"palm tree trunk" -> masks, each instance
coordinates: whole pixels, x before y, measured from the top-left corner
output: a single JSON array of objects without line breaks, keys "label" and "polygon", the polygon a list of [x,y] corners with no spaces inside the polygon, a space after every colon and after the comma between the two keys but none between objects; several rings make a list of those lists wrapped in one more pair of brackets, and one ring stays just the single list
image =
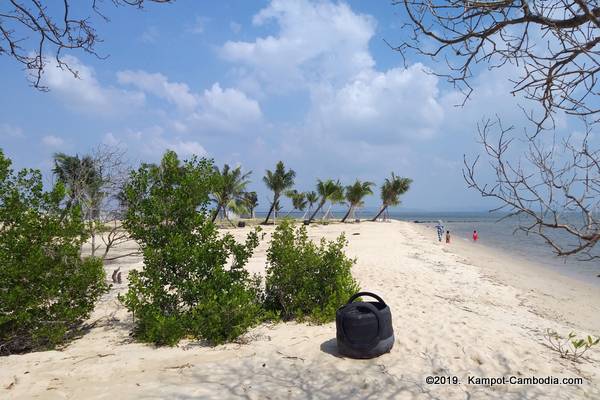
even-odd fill
[{"label": "palm tree trunk", "polygon": [[387,205],[382,205],[382,207],[375,217],[372,217],[374,218],[370,221],[376,221],[383,212],[387,209]]},{"label": "palm tree trunk", "polygon": [[263,223],[263,224],[267,224],[270,217],[272,213],[276,203],[276,199],[274,199],[267,215]]},{"label": "palm tree trunk", "polygon": [[309,220],[309,224],[314,219],[316,215],[320,210],[325,203],[325,201],[321,201],[318,206],[314,212],[311,216]]},{"label": "palm tree trunk", "polygon": [[306,209],[302,217],[302,220],[305,220],[307,215],[311,210],[310,209]]},{"label": "palm tree trunk", "polygon": [[218,203],[217,208],[214,212],[211,221],[212,222],[214,223],[221,210],[221,205],[219,204]]},{"label": "palm tree trunk", "polygon": [[347,212],[342,219],[341,222],[344,223],[350,214],[354,207],[354,206],[351,205],[348,210]]},{"label": "palm tree trunk", "polygon": [[331,208],[332,208],[332,204],[330,204],[325,214],[323,215],[322,220],[326,220],[324,219],[328,218]]}]

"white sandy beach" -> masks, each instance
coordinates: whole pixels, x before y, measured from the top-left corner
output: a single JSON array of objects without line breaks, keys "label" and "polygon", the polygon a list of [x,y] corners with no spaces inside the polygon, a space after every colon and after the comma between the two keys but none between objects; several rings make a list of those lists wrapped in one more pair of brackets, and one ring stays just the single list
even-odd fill
[{"label": "white sandy beach", "polygon": [[[382,295],[392,309],[396,341],[391,353],[372,360],[342,359],[336,352],[334,323],[319,326],[291,323],[259,326],[246,335],[241,343],[212,347],[194,341],[172,348],[159,348],[135,342],[130,338],[131,317],[115,298],[126,290],[126,282],[115,286],[99,303],[91,319],[98,322],[91,331],[62,350],[0,357],[0,398],[5,399],[189,399],[193,398],[210,399],[246,398],[251,399],[325,399],[329,398],[422,399],[600,399],[600,349],[588,351],[589,361],[574,363],[561,358],[545,345],[544,332],[549,328],[561,333],[600,334],[600,289],[502,255],[474,243],[458,240],[449,245],[437,243],[434,232],[416,224],[395,221],[386,223],[335,224],[309,227],[311,238],[333,238],[345,230],[349,242],[348,253],[358,260],[353,272],[363,289]],[[582,385],[480,386],[467,384],[467,376],[583,377]],[[263,272],[266,259],[267,235],[248,265],[252,272]],[[106,266],[109,277],[118,264],[124,272],[142,267],[141,257],[128,257]],[[430,375],[458,376],[461,385],[427,385],[424,379]],[[243,237],[250,228],[231,230],[236,237]]]}]

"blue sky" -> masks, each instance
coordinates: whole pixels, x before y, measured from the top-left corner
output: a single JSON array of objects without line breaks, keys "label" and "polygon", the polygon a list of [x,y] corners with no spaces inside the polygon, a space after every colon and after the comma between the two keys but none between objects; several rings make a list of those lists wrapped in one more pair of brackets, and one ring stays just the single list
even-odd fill
[{"label": "blue sky", "polygon": [[[18,63],[1,56],[0,145],[18,167],[36,167],[48,172],[54,151],[83,154],[100,143],[123,146],[132,165],[142,161],[157,161],[166,149],[171,148],[185,158],[192,153],[213,158],[217,164],[241,164],[245,170],[253,170],[251,189],[259,191],[259,199],[265,208],[268,194],[261,181],[264,171],[281,159],[297,172],[297,189],[313,189],[317,178],[334,178],[350,185],[356,177],[380,183],[392,172],[415,179],[412,189],[403,198],[403,208],[435,211],[484,210],[494,206],[466,188],[461,171],[463,154],[475,157],[481,150],[476,141],[476,123],[483,117],[497,114],[518,126],[524,125],[522,113],[517,106],[519,99],[509,95],[508,77],[514,72],[510,67],[492,72],[483,69],[472,79],[477,92],[465,107],[457,108],[461,96],[441,79],[426,73],[426,69],[439,70],[442,66],[427,60],[410,59],[405,69],[400,56],[383,42],[400,43],[403,34],[401,9],[386,2],[347,1],[341,2],[298,0],[202,2],[181,0],[169,5],[149,5],[143,10],[106,4],[102,7],[110,22],[95,19],[95,27],[104,41],[96,48],[105,60],[83,53],[71,53],[68,60],[80,72],[80,80],[49,64],[43,81],[51,90],[46,93],[30,88]],[[367,199],[367,206],[377,206],[377,195]]]}]

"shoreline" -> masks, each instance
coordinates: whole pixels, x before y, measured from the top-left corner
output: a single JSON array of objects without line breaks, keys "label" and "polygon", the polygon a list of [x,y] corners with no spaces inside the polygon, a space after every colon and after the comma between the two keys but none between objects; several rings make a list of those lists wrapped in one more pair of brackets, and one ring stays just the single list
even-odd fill
[{"label": "shoreline", "polygon": [[[575,325],[595,331],[600,333],[600,288],[594,283],[586,282],[582,280],[512,254],[508,254],[499,249],[478,242],[474,243],[467,239],[456,237],[449,246],[442,242],[445,250],[464,258],[469,263],[481,269],[486,276],[527,292],[526,301],[537,308],[563,315],[562,319]],[[434,240],[435,232],[430,228],[424,225],[414,224],[416,229],[425,237],[430,236]],[[571,313],[573,307],[578,309],[578,313]],[[565,301],[575,304],[565,306]],[[567,320],[565,315],[576,322]]]}]

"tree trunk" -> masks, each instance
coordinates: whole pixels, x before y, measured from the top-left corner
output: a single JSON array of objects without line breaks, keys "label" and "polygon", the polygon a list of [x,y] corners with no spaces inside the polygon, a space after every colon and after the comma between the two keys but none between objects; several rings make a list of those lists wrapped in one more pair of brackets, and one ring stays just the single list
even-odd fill
[{"label": "tree trunk", "polygon": [[221,206],[222,205],[218,204],[217,209],[214,211],[211,222],[212,221],[214,223],[221,210]]},{"label": "tree trunk", "polygon": [[325,203],[325,201],[321,201],[318,206],[314,212],[309,219],[309,223],[313,222],[312,221]]},{"label": "tree trunk", "polygon": [[382,205],[382,207],[375,217],[372,217],[374,218],[370,221],[376,221],[381,214],[387,209],[387,205]]},{"label": "tree trunk", "polygon": [[344,223],[350,214],[354,207],[355,206],[350,206],[347,212],[342,219],[341,222]]},{"label": "tree trunk", "polygon": [[277,198],[276,200],[274,197],[274,201],[273,201],[268,213],[263,223],[263,224],[267,224],[270,217],[272,213],[276,203]]}]

